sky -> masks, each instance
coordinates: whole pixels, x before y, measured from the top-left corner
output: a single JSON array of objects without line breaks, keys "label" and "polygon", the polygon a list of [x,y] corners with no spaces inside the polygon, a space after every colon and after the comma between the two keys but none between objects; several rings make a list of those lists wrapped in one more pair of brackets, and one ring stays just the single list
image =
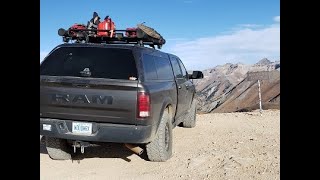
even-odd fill
[{"label": "sky", "polygon": [[267,58],[272,61],[280,61],[280,0],[266,0],[262,1],[252,0],[160,0],[118,1],[96,0],[92,1],[88,0],[40,0],[40,61],[56,46],[62,43],[62,39],[57,33],[59,28],[68,28],[75,23],[86,24],[92,17],[93,12],[96,11],[102,19],[108,14],[116,24],[117,29],[125,29],[129,27],[133,27],[142,22],[158,31],[166,40],[166,44],[163,45],[161,51],[175,54],[182,60],[188,70],[203,70],[227,63],[235,63],[254,64],[263,58]]}]

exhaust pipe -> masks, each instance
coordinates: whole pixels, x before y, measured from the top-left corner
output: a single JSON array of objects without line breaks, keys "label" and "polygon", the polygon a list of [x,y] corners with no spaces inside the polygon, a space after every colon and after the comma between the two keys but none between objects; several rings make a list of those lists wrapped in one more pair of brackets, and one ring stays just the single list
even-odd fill
[{"label": "exhaust pipe", "polygon": [[144,151],[142,148],[136,145],[128,144],[124,144],[125,146],[126,147],[135,153],[139,155],[141,155]]}]

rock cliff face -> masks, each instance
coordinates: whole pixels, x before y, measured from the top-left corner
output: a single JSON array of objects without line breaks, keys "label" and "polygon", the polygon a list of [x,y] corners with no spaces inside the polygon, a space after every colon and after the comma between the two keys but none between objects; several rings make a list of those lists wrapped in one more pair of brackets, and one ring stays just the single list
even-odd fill
[{"label": "rock cliff face", "polygon": [[235,64],[228,63],[224,65],[214,67],[216,68],[204,70],[204,78],[199,80],[194,80],[194,84],[196,85],[198,104],[198,111],[206,113],[215,112],[225,112],[246,111],[259,108],[258,87],[257,79],[259,79],[261,83],[262,104],[264,109],[275,108],[280,109],[280,61],[272,62],[265,58],[252,65],[246,65],[241,63]]}]

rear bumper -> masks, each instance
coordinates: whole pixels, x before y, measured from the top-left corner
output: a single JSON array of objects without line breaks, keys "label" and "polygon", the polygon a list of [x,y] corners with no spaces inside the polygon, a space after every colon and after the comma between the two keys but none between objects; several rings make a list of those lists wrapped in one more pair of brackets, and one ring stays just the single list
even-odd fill
[{"label": "rear bumper", "polygon": [[[92,135],[77,135],[72,133],[72,122],[74,121],[68,120],[51,119],[45,118],[40,118],[40,135],[59,138],[64,139],[100,142],[104,142],[127,143],[146,143],[151,142],[152,134],[152,125],[146,126],[126,125],[90,122],[92,125]],[[43,130],[43,124],[47,124],[51,125],[51,131],[47,130]]]}]

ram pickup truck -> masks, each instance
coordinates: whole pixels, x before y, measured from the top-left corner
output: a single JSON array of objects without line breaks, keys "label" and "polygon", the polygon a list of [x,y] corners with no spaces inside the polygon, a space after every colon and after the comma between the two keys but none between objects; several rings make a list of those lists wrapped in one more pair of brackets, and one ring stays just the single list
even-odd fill
[{"label": "ram pickup truck", "polygon": [[71,159],[72,152],[80,148],[83,154],[85,148],[95,143],[104,142],[123,143],[130,149],[138,154],[145,152],[150,161],[164,162],[172,156],[172,129],[179,125],[188,128],[196,127],[196,112],[195,87],[191,80],[203,78],[202,71],[194,71],[189,75],[181,60],[177,56],[154,49],[140,46],[80,43],[73,44],[61,44],[54,48],[43,61],[40,66],[40,135],[44,136],[48,155],[55,160],[64,160]]}]

